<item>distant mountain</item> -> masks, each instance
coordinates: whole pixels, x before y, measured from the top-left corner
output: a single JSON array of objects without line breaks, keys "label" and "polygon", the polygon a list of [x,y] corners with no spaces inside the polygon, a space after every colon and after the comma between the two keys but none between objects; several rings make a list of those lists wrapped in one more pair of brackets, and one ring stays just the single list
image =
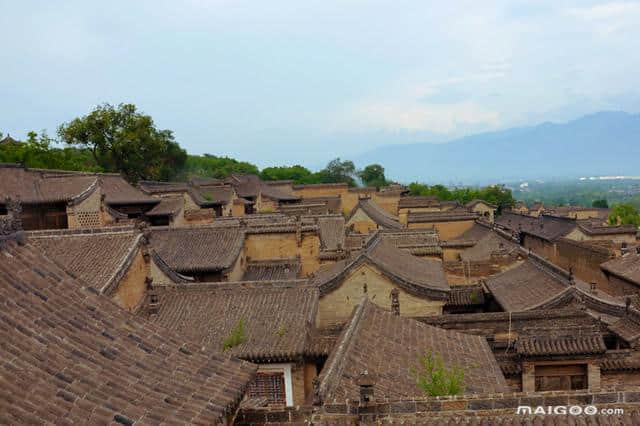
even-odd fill
[{"label": "distant mountain", "polygon": [[404,145],[384,146],[357,157],[353,161],[360,167],[374,162],[384,165],[388,177],[404,182],[416,181],[450,183],[485,183],[494,181],[542,178],[546,179],[557,178],[602,175],[640,175],[640,114],[631,114],[623,112],[599,112],[565,123],[544,123],[530,127],[513,128],[501,131],[478,134],[439,144],[424,143]]}]

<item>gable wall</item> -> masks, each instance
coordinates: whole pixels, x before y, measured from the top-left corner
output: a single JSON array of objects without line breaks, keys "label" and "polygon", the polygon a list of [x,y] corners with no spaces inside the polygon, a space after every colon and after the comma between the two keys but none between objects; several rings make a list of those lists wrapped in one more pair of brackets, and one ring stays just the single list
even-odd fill
[{"label": "gable wall", "polygon": [[398,203],[400,199],[400,195],[389,195],[383,196],[375,192],[372,196],[373,201],[384,210],[393,215],[396,216],[398,215]]},{"label": "gable wall", "polygon": [[411,295],[396,285],[376,268],[369,265],[360,265],[348,275],[340,286],[320,299],[316,321],[317,327],[323,327],[345,323],[351,316],[354,308],[358,305],[364,296],[364,283],[367,287],[367,297],[375,304],[387,310],[391,309],[390,291],[394,288],[398,288],[399,292],[400,312],[401,316],[425,316],[441,314],[444,301],[436,301]]},{"label": "gable wall", "polygon": [[368,234],[378,229],[377,224],[360,208],[358,208],[351,218],[347,222],[345,225],[346,228],[353,226],[353,231],[360,234]]},{"label": "gable wall", "polygon": [[78,228],[90,228],[103,226],[104,222],[101,212],[101,192],[100,188],[96,188],[86,199],[72,206],[67,206],[67,221],[69,229]]},{"label": "gable wall", "polygon": [[111,298],[120,306],[125,309],[130,311],[140,304],[146,293],[146,288],[145,279],[149,271],[149,265],[146,263],[142,254],[142,250],[138,250],[126,274],[120,281]]},{"label": "gable wall", "polygon": [[478,203],[473,207],[472,211],[475,212],[480,213],[482,217],[484,217],[490,221],[492,224],[494,221],[494,209],[482,203]]}]

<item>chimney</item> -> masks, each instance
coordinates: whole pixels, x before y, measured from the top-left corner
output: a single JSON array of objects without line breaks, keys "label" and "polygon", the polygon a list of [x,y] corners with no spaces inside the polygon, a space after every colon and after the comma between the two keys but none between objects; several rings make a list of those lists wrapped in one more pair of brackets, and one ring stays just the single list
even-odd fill
[{"label": "chimney", "polygon": [[597,286],[596,282],[591,282],[590,285],[590,291],[593,295],[594,293],[595,295]]},{"label": "chimney", "polygon": [[145,282],[149,299],[148,310],[148,314],[157,314],[159,307],[159,299],[156,291],[152,284],[153,278],[149,277],[145,277]]},{"label": "chimney", "polygon": [[374,389],[375,381],[372,375],[370,375],[366,369],[360,375],[357,380],[357,385],[359,386],[360,398],[360,403],[365,404],[370,403],[372,399],[374,394]]},{"label": "chimney", "polygon": [[628,315],[630,306],[631,304],[631,299],[628,295],[625,299],[625,315]]},{"label": "chimney", "polygon": [[393,288],[390,293],[391,303],[391,311],[393,315],[398,316],[400,315],[399,292],[398,288]]},{"label": "chimney", "polygon": [[628,244],[626,242],[622,242],[621,245],[621,255],[626,255],[629,251]]}]

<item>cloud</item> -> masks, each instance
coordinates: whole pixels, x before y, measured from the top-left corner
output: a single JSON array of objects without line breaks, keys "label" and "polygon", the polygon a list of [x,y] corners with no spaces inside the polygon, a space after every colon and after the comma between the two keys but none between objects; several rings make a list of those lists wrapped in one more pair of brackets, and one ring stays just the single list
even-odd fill
[{"label": "cloud", "polygon": [[636,28],[640,18],[640,2],[634,1],[622,1],[620,2],[610,2],[597,4],[588,6],[568,8],[566,11],[569,16],[580,20],[589,25],[599,35],[603,37],[608,37],[620,32]]},{"label": "cloud", "polygon": [[497,127],[500,123],[500,116],[497,112],[488,110],[470,101],[447,104],[426,104],[417,100],[410,101],[379,100],[356,104],[349,107],[343,116],[346,120],[348,125],[360,129],[408,130],[413,131],[429,131],[439,133],[451,133],[459,127],[477,126],[491,128]]}]

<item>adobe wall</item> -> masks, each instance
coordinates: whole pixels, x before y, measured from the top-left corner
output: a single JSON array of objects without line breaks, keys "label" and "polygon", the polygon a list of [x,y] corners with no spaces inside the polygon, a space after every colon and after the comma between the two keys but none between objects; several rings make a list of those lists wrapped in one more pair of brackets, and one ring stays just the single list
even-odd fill
[{"label": "adobe wall", "polygon": [[86,199],[72,206],[67,206],[67,221],[69,229],[80,228],[93,228],[103,226],[106,222],[101,211],[101,199],[102,193],[100,188],[96,188]]},{"label": "adobe wall", "polygon": [[408,223],[408,229],[436,229],[439,235],[440,241],[446,241],[454,239],[472,228],[475,223],[474,219],[462,221],[440,222],[416,223]]},{"label": "adobe wall", "polygon": [[612,259],[607,250],[593,248],[569,239],[563,238],[556,241],[555,257],[550,259],[554,263],[567,270],[572,266],[574,275],[587,283],[596,282],[599,288],[610,294],[616,294],[610,292],[607,288],[607,280],[600,268],[600,264]]},{"label": "adobe wall", "polygon": [[424,316],[441,314],[444,301],[436,301],[414,296],[399,288],[379,271],[375,267],[364,264],[354,269],[345,278],[342,284],[336,289],[320,298],[316,321],[316,325],[321,328],[333,325],[343,324],[351,317],[354,307],[359,304],[364,296],[364,288],[366,283],[366,293],[370,301],[387,310],[391,309],[390,291],[394,288],[398,288],[399,292],[400,312],[401,316]]},{"label": "adobe wall", "polygon": [[230,271],[226,275],[224,280],[229,281],[235,282],[236,281],[241,281],[243,275],[245,270],[246,264],[245,254],[241,251],[239,255],[236,259]]},{"label": "adobe wall", "polygon": [[152,279],[154,285],[172,285],[176,283],[168,277],[156,264],[152,257],[149,263],[149,275]]},{"label": "adobe wall", "polygon": [[294,194],[293,187],[293,183],[284,181],[280,182],[276,181],[265,181],[265,184],[269,185],[271,187],[292,195]]},{"label": "adobe wall", "polygon": [[528,249],[529,249],[535,253],[549,260],[556,258],[555,249],[555,245],[552,243],[547,241],[528,234],[524,234],[523,246]]},{"label": "adobe wall", "polygon": [[244,216],[245,214],[245,205],[242,203],[237,203],[233,202],[232,205],[231,209],[232,215],[233,217],[237,217]]},{"label": "adobe wall", "polygon": [[384,193],[372,193],[372,199],[376,204],[389,213],[395,216],[399,215],[398,214],[398,205],[400,198],[400,194],[388,195],[381,195]]},{"label": "adobe wall", "polygon": [[257,209],[259,213],[275,213],[278,209],[279,204],[278,201],[265,197],[260,196],[258,206],[257,204]]},{"label": "adobe wall", "polygon": [[304,198],[324,197],[333,196],[339,196],[341,197],[348,192],[348,184],[342,185],[309,185],[293,186],[293,194],[299,197]]},{"label": "adobe wall", "polygon": [[317,234],[303,233],[299,245],[294,231],[284,233],[250,233],[246,235],[243,252],[246,258],[252,261],[258,260],[289,259],[300,256],[301,268],[301,277],[305,277],[318,270],[320,266],[318,258],[320,247],[320,240]]},{"label": "adobe wall", "polygon": [[345,228],[352,227],[353,231],[359,234],[369,234],[373,232],[378,229],[377,225],[362,209],[358,208],[358,209],[353,215],[345,224]]},{"label": "adobe wall", "polygon": [[142,250],[138,250],[128,270],[124,276],[120,281],[115,291],[111,297],[118,305],[127,310],[132,310],[140,304],[146,293],[146,286],[145,279],[149,271],[149,267],[142,254]]}]

